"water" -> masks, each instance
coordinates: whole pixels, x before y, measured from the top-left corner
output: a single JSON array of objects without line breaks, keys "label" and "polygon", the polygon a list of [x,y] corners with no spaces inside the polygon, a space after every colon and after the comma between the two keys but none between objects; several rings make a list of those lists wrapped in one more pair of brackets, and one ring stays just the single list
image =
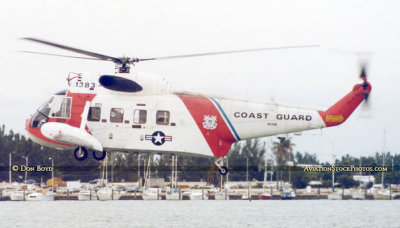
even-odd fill
[{"label": "water", "polygon": [[142,201],[65,201],[43,202],[14,202],[8,201],[0,202],[0,227],[98,227],[203,227],[323,227],[400,227],[400,200],[388,201],[359,201],[297,200],[291,201],[271,200],[269,201]]}]

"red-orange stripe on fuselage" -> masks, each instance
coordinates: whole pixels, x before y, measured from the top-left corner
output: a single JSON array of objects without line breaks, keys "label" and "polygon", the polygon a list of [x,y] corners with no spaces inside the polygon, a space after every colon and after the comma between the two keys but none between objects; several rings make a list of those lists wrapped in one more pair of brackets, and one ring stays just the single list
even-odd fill
[{"label": "red-orange stripe on fuselage", "polygon": [[[221,157],[226,156],[232,144],[232,143],[236,141],[230,130],[228,126],[225,122],[222,116],[218,110],[215,106],[208,98],[199,96],[187,95],[178,95],[185,105],[193,118],[208,144],[213,154],[217,157]],[[207,129],[204,125],[206,121],[206,117],[216,117],[215,121],[214,126]]]},{"label": "red-orange stripe on fuselage", "polygon": [[[71,118],[67,120],[66,121],[67,124],[71,126],[78,127],[79,129],[82,120],[81,116],[84,110],[86,103],[86,101],[90,101],[90,102],[95,98],[96,94],[73,93],[69,91],[67,94],[68,97],[72,97],[71,117]],[[87,127],[86,130],[88,130]]]}]

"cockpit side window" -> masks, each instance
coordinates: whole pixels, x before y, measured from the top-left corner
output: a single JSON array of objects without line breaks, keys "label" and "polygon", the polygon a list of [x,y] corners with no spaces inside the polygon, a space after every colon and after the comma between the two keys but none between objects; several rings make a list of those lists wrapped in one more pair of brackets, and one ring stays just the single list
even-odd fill
[{"label": "cockpit side window", "polygon": [[89,109],[88,116],[87,120],[90,121],[94,121],[96,122],[100,121],[101,112],[101,108],[99,107],[90,107]]},{"label": "cockpit side window", "polygon": [[122,123],[123,121],[124,110],[121,108],[112,108],[110,114],[110,122],[117,123]]},{"label": "cockpit side window", "polygon": [[54,99],[51,105],[50,117],[56,118],[60,118],[69,119],[71,116],[71,112],[72,98],[70,97],[58,96],[54,96]]}]

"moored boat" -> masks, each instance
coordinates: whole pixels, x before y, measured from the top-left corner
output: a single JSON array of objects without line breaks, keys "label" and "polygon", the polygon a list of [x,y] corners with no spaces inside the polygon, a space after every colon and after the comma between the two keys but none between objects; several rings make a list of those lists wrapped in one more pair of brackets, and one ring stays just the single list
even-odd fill
[{"label": "moored boat", "polygon": [[202,191],[194,191],[190,193],[189,196],[190,200],[208,200],[208,196]]},{"label": "moored boat", "polygon": [[361,189],[358,191],[356,191],[352,193],[352,199],[357,200],[363,200],[365,199],[365,195],[363,191],[361,191]]},{"label": "moored boat", "polygon": [[88,189],[81,189],[83,190],[79,191],[78,196],[78,200],[82,201],[97,200],[97,195],[95,191]]},{"label": "moored boat", "polygon": [[27,193],[26,200],[29,201],[54,201],[55,193],[52,192],[47,190],[39,190],[32,193],[28,194]]},{"label": "moored boat", "polygon": [[26,196],[26,195],[25,191],[17,190],[18,191],[11,192],[9,196],[11,201],[24,201]]},{"label": "moored boat", "polygon": [[180,196],[179,189],[175,188],[172,188],[168,190],[166,194],[166,200],[180,200],[179,198]]},{"label": "moored boat", "polygon": [[220,191],[218,192],[216,192],[215,195],[215,200],[229,200],[229,195],[226,194],[226,192]]},{"label": "moored boat", "polygon": [[281,199],[286,200],[290,200],[295,198],[296,196],[295,192],[293,191],[287,190],[289,191],[286,191],[282,192]]},{"label": "moored boat", "polygon": [[338,192],[333,192],[329,194],[328,195],[327,199],[330,200],[342,200],[342,194]]},{"label": "moored boat", "polygon": [[261,194],[258,196],[259,201],[260,200],[268,200],[272,199],[272,198],[271,194],[265,192]]},{"label": "moored boat", "polygon": [[374,194],[373,192],[374,199],[377,199],[390,200],[390,190],[388,189],[381,189],[377,190]]},{"label": "moored boat", "polygon": [[159,192],[158,188],[144,188],[142,194],[143,201],[144,200],[158,200],[159,196]]},{"label": "moored boat", "polygon": [[121,193],[119,191],[115,191],[113,188],[109,187],[104,187],[99,190],[98,189],[97,195],[99,200],[103,201],[110,200],[119,200],[121,196]]}]

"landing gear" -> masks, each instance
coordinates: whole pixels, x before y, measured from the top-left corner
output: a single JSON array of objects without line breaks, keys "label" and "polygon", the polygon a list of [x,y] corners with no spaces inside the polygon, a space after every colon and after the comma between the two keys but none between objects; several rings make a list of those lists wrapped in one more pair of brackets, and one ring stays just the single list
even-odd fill
[{"label": "landing gear", "polygon": [[220,169],[219,167],[219,173],[224,176],[228,173],[228,171],[227,167],[223,166],[222,165]]},{"label": "landing gear", "polygon": [[84,147],[78,146],[80,147],[77,147],[74,151],[74,156],[76,160],[81,161],[85,160],[88,156],[88,152],[86,148]]},{"label": "landing gear", "polygon": [[223,157],[219,157],[216,161],[215,159],[215,164],[218,168],[219,169],[219,173],[223,176],[225,176],[228,172],[228,170],[226,166],[223,166]]},{"label": "landing gear", "polygon": [[94,159],[98,160],[99,161],[104,160],[104,159],[106,156],[106,151],[104,150],[102,151],[93,151],[93,155]]}]

